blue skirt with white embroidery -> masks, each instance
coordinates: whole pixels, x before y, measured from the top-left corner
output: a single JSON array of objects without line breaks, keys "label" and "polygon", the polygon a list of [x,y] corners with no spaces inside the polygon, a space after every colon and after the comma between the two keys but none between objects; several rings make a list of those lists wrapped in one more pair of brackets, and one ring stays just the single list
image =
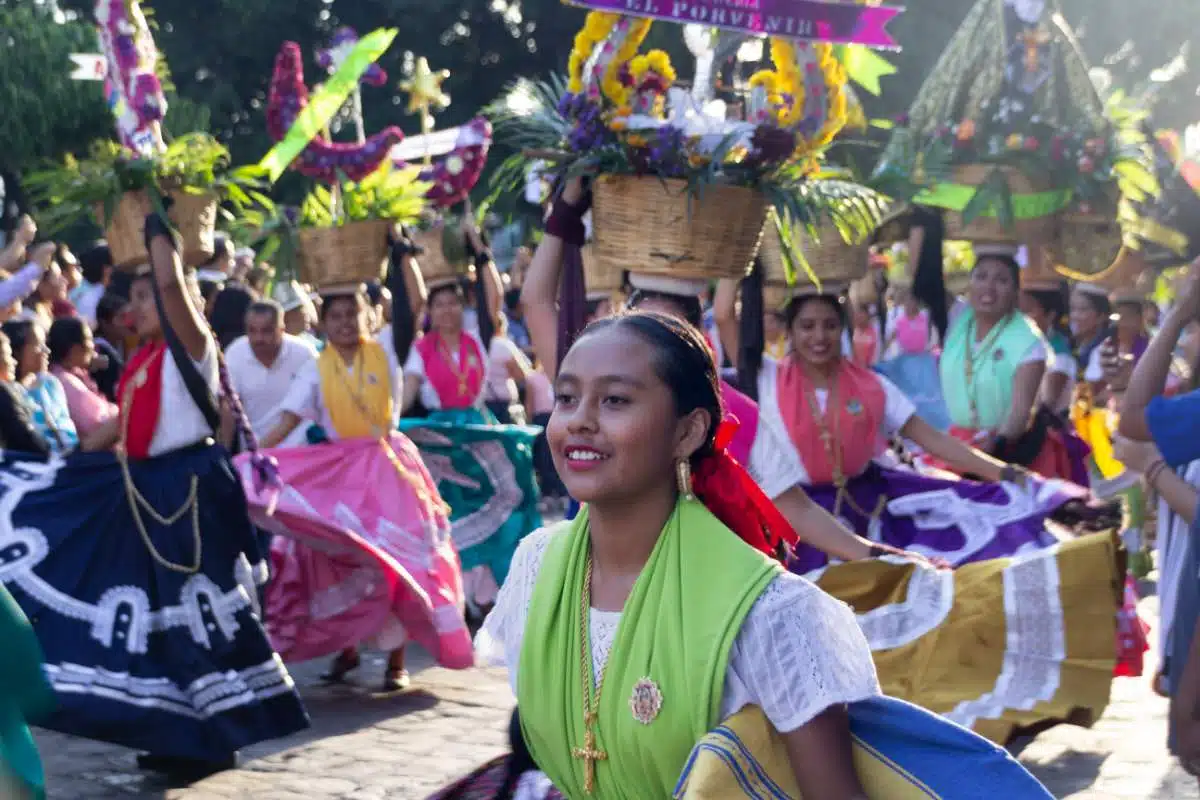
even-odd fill
[{"label": "blue skirt with white embroidery", "polygon": [[256,587],[267,579],[267,566],[248,515],[241,485],[223,448],[199,445],[159,457],[129,463],[137,513],[119,464],[111,454],[88,453],[41,461],[6,452],[0,460],[0,578],[30,619],[44,651],[46,673],[58,697],[58,712],[41,724],[53,730],[168,756],[217,761],[254,742],[285,736],[308,726],[308,718],[287,669],[272,649],[258,617]]}]

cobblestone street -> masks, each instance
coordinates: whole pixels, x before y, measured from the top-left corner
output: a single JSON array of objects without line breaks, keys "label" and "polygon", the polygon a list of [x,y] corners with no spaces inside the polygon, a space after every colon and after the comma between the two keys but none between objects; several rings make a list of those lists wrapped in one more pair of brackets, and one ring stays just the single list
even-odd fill
[{"label": "cobblestone street", "polygon": [[[241,768],[184,788],[170,788],[140,774],[131,751],[42,731],[38,736],[49,775],[51,800],[303,800],[420,800],[436,789],[505,749],[505,729],[513,700],[501,670],[454,672],[429,667],[414,675],[414,690],[396,697],[380,697],[370,691],[382,674],[383,660],[373,657],[360,670],[361,686],[326,687],[316,680],[325,664],[306,663],[295,670],[315,727],[300,735],[245,751]],[[1195,782],[1168,757],[1165,748],[1166,701],[1150,692],[1148,678],[1117,680],[1108,712],[1092,731],[1058,726],[1020,748],[1020,757],[1059,797],[1080,800],[1145,800],[1149,798],[1200,800]],[[1155,599],[1142,602],[1147,618],[1154,621]]]}]

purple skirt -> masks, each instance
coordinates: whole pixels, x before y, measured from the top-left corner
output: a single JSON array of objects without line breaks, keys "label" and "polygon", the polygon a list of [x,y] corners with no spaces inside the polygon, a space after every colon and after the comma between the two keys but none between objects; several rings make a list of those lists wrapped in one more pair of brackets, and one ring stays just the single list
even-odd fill
[{"label": "purple skirt", "polygon": [[[1050,546],[1058,541],[1044,526],[1048,516],[1078,495],[1061,482],[1032,479],[1026,489],[1013,485],[933,478],[908,470],[886,468],[873,463],[863,473],[848,482],[844,499],[837,503],[838,491],[831,485],[804,487],[809,496],[860,536],[898,548],[947,559],[954,567],[967,563],[1017,555]],[[801,542],[788,568],[802,575],[826,566],[830,558],[823,552]]]}]

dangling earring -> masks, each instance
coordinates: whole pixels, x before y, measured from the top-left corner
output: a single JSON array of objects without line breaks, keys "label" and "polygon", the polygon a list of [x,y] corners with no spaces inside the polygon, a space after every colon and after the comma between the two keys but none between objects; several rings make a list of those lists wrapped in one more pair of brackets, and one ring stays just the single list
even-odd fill
[{"label": "dangling earring", "polygon": [[677,485],[680,495],[685,499],[694,501],[695,497],[692,486],[692,480],[690,464],[687,458],[682,458],[676,461],[676,469]]}]

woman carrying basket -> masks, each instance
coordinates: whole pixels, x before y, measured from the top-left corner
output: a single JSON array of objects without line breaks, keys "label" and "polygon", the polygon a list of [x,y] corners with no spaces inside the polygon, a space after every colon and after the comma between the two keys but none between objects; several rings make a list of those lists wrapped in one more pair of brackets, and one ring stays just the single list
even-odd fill
[{"label": "woman carrying basket", "polygon": [[45,652],[45,669],[59,700],[59,710],[43,724],[51,729],[150,752],[138,758],[141,766],[193,778],[233,766],[240,747],[299,731],[309,724],[291,678],[266,638],[255,608],[256,584],[265,581],[266,571],[241,487],[224,448],[212,443],[219,354],[192,297],[167,222],[153,214],[145,222],[151,269],[133,279],[131,303],[142,346],[131,358],[119,386],[120,414],[110,424],[119,441],[115,454],[84,454],[39,465],[10,459],[2,468],[12,501],[0,518],[0,551],[9,555],[0,575],[32,623]]}]

